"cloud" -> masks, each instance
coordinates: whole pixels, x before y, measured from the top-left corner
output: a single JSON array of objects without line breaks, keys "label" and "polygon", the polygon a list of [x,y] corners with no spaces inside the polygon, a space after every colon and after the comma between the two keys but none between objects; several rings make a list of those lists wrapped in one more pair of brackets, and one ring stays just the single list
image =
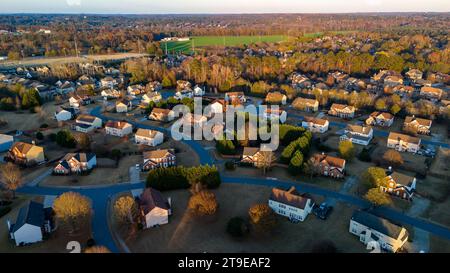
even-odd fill
[{"label": "cloud", "polygon": [[81,0],[66,0],[67,4],[70,6],[80,6],[81,4]]}]

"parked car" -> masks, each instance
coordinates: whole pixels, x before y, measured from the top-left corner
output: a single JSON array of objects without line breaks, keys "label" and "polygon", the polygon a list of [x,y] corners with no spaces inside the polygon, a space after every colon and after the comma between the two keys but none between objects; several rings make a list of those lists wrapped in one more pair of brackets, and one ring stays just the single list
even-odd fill
[{"label": "parked car", "polygon": [[314,215],[316,215],[319,219],[326,220],[333,208],[333,207],[329,205],[326,203],[322,203],[322,204],[314,206],[313,211]]}]

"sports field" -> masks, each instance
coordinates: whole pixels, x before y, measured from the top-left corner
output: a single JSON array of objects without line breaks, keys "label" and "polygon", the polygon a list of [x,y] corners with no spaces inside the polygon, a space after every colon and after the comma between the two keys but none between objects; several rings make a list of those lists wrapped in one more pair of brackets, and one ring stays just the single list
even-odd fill
[{"label": "sports field", "polygon": [[167,45],[167,51],[170,53],[182,52],[187,53],[191,52],[193,48],[196,48],[208,46],[236,46],[240,45],[256,43],[261,42],[280,42],[286,40],[287,36],[277,35],[268,35],[264,36],[197,36],[191,37],[190,41],[182,41],[178,42],[176,41],[164,42],[160,44],[164,52],[166,49],[166,43]]}]

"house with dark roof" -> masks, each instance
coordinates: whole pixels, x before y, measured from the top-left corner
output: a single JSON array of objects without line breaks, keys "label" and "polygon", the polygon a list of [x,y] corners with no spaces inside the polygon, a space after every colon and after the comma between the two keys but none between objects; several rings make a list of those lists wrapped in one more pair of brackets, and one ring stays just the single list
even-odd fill
[{"label": "house with dark roof", "polygon": [[168,223],[169,217],[172,213],[171,206],[171,198],[165,199],[162,193],[152,188],[146,188],[140,196],[136,200],[139,208],[140,220],[144,227],[147,228],[153,227],[161,225]]},{"label": "house with dark roof", "polygon": [[361,210],[355,210],[351,218],[349,228],[349,232],[359,237],[359,240],[366,245],[369,244],[377,244],[380,248],[390,252],[396,252],[403,247],[403,245],[407,242],[409,234],[405,228],[388,220],[375,215],[369,212]]},{"label": "house with dark roof", "polygon": [[94,130],[102,127],[102,120],[99,118],[94,116],[83,114],[77,117],[75,126],[74,126],[76,131],[87,133]]},{"label": "house with dark roof", "polygon": [[297,193],[295,187],[292,186],[289,190],[286,191],[278,188],[273,188],[268,202],[269,207],[276,213],[283,216],[288,218],[292,221],[304,221],[309,214],[310,214],[315,203],[313,199],[307,195],[301,195]]},{"label": "house with dark roof", "polygon": [[57,164],[53,170],[54,174],[62,174],[67,175],[73,173],[79,173],[86,172],[93,169],[97,164],[96,155],[92,153],[69,153]]},{"label": "house with dark roof", "polygon": [[32,201],[30,201],[24,206],[20,209],[14,224],[11,224],[9,220],[7,221],[10,237],[13,241],[14,240],[17,246],[34,243],[42,241],[46,233],[50,233],[52,229],[51,224],[50,213],[46,213],[46,212],[42,204]]}]

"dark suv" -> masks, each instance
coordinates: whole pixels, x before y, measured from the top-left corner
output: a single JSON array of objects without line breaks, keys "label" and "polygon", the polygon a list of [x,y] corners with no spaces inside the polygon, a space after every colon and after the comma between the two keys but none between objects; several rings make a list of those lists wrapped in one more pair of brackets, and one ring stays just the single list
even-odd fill
[{"label": "dark suv", "polygon": [[319,205],[316,205],[313,207],[313,211],[314,215],[323,220],[326,220],[328,216],[331,212],[333,208],[334,207],[330,206],[326,203],[323,203]]}]

